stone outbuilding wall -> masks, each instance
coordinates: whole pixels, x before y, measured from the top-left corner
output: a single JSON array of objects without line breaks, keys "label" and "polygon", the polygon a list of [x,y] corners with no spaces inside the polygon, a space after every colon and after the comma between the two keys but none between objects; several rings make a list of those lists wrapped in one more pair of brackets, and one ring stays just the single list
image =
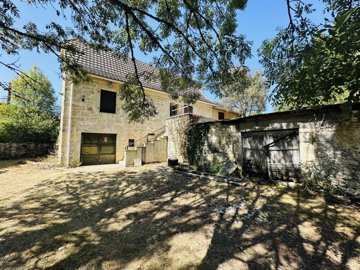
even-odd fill
[{"label": "stone outbuilding wall", "polygon": [[198,169],[217,173],[228,160],[236,163],[241,171],[244,167],[242,136],[251,132],[293,130],[297,132],[301,176],[317,180],[334,187],[343,189],[354,195],[360,195],[360,104],[354,104],[351,114],[343,112],[342,107],[338,105],[327,106],[319,109],[274,113],[229,120],[193,124],[189,130],[187,139],[187,161]]},{"label": "stone outbuilding wall", "polygon": [[166,133],[168,137],[168,152],[167,156],[171,159],[177,159],[181,163],[185,162],[186,159],[185,154],[185,141],[186,131],[192,123],[196,123],[200,121],[200,119],[207,119],[193,114],[184,114],[178,116],[172,117],[166,120]]}]

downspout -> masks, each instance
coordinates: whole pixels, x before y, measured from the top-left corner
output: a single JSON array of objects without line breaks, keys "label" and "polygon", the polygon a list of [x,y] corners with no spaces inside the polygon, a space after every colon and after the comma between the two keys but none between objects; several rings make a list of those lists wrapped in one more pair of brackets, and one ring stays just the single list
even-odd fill
[{"label": "downspout", "polygon": [[68,127],[68,134],[67,151],[67,161],[66,163],[68,168],[70,165],[70,150],[71,134],[72,114],[73,96],[73,90],[74,86],[73,82],[71,82],[70,91],[70,100],[69,104],[70,110],[69,109]]}]

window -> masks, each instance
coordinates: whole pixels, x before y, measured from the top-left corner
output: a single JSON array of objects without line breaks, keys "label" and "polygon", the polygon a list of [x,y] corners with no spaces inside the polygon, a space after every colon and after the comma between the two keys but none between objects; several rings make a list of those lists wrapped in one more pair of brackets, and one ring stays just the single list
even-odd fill
[{"label": "window", "polygon": [[133,139],[129,139],[128,142],[128,146],[130,147],[134,147],[135,145],[135,140]]},{"label": "window", "polygon": [[218,119],[221,120],[225,119],[224,112],[218,112]]},{"label": "window", "polygon": [[175,104],[170,103],[170,116],[176,116],[177,114],[178,106],[179,105]]},{"label": "window", "polygon": [[184,108],[184,113],[188,113],[192,114],[193,112],[193,107],[189,105],[186,105]]},{"label": "window", "polygon": [[100,112],[111,113],[116,113],[116,92],[101,90],[100,105]]}]

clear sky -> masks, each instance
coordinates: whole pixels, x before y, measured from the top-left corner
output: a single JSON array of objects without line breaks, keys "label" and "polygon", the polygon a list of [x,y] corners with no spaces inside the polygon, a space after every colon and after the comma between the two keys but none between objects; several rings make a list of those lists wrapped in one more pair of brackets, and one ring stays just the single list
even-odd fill
[{"label": "clear sky", "polygon": [[[245,62],[251,71],[262,70],[261,64],[258,61],[257,49],[259,48],[263,40],[274,37],[279,27],[287,27],[288,20],[285,0],[249,0],[248,4],[245,10],[240,12],[237,17],[238,21],[238,32],[246,36],[247,40],[253,41],[252,50],[253,57]],[[61,81],[60,66],[55,56],[50,54],[46,54],[42,52],[37,52],[21,51],[20,57],[7,57],[0,49],[0,56],[2,61],[7,62],[18,60],[18,64],[20,65],[22,70],[27,71],[34,65],[38,66],[49,78],[57,94],[59,101],[60,99]],[[36,8],[30,8],[25,4],[20,4],[21,20],[18,21],[19,25],[27,22],[32,21],[39,25],[44,25],[53,20],[55,16],[54,10],[45,9],[40,7]],[[10,71],[0,65],[0,81],[9,81],[13,79],[15,75]],[[137,52],[137,59],[147,62],[150,62],[153,56],[149,55],[145,56]],[[312,19],[316,22],[321,22],[324,18],[320,11],[312,15]],[[217,99],[213,94],[205,92],[205,95],[212,100]],[[316,7],[322,10],[322,4],[314,0]],[[71,22],[67,21],[61,20],[62,24],[70,25]],[[273,111],[269,103],[267,107],[267,112]],[[1,90],[0,98],[4,98],[4,91]]]}]

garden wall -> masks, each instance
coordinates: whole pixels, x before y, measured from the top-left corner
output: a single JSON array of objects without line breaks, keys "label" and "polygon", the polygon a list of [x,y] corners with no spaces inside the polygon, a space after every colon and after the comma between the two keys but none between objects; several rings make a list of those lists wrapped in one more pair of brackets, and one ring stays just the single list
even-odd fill
[{"label": "garden wall", "polygon": [[37,143],[27,142],[25,143],[0,143],[0,160],[7,159],[11,159],[27,157],[33,157],[45,155],[47,154],[54,149],[54,144],[50,143]]},{"label": "garden wall", "polygon": [[[186,158],[189,164],[201,170],[217,173],[223,168],[226,162],[231,161],[237,165],[242,174],[244,167],[244,152],[242,138],[245,134],[256,133],[260,131],[271,132],[289,130],[295,130],[297,134],[297,151],[299,156],[301,176],[321,182],[326,185],[343,189],[356,196],[360,196],[360,106],[358,104],[353,106],[351,114],[344,114],[340,106],[329,106],[316,110],[308,110],[276,113],[229,120],[194,124],[187,130],[186,145]],[[278,160],[279,165],[285,160]]]},{"label": "garden wall", "polygon": [[167,156],[171,159],[178,159],[179,162],[182,163],[186,161],[185,148],[185,141],[186,131],[191,124],[197,123],[203,121],[209,121],[209,118],[200,117],[200,116],[192,114],[184,114],[176,116],[166,119],[166,133],[168,137],[168,151]]}]

